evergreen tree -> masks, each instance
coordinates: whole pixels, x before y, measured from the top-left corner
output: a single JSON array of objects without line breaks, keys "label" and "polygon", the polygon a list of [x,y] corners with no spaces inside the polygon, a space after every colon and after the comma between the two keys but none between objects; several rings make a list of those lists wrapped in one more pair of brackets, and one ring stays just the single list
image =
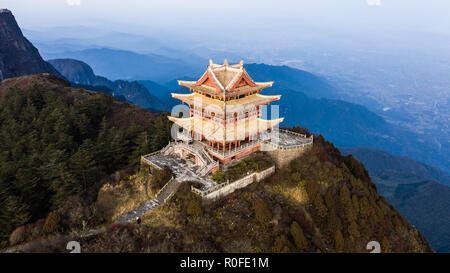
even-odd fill
[{"label": "evergreen tree", "polygon": [[337,230],[335,233],[334,237],[335,241],[335,246],[336,252],[343,252],[345,247],[344,239],[342,234],[340,230]]},{"label": "evergreen tree", "polygon": [[303,231],[296,221],[293,221],[290,227],[290,233],[292,237],[297,248],[297,249],[301,250],[305,250],[307,248],[308,244],[303,232]]}]

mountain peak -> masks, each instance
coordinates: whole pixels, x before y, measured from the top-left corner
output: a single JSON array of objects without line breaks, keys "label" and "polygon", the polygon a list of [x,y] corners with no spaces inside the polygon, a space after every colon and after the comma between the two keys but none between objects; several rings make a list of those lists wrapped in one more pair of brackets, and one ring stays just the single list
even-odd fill
[{"label": "mountain peak", "polygon": [[60,75],[52,66],[43,60],[38,51],[23,35],[21,30],[12,12],[6,9],[1,9],[0,14],[0,81],[4,79],[25,75],[43,73],[48,73],[56,75]]}]

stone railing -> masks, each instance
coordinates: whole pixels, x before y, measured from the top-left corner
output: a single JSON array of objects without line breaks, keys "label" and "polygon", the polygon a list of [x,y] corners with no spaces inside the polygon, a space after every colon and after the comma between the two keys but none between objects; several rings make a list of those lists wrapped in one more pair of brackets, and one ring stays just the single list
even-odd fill
[{"label": "stone railing", "polygon": [[306,138],[308,137],[304,134],[294,132],[289,130],[283,129],[279,129],[279,131],[286,133],[288,133],[293,135],[300,136],[304,138]]},{"label": "stone railing", "polygon": [[267,143],[267,144],[272,146],[277,149],[282,150],[289,150],[296,149],[304,147],[311,146],[313,143],[313,138],[312,135],[308,141],[308,142],[296,145],[292,145],[286,146],[281,145],[270,142]]},{"label": "stone railing", "polygon": [[303,138],[304,138],[306,142],[301,144],[287,146],[278,144],[271,141],[267,141],[266,144],[270,145],[275,148],[281,150],[289,150],[301,148],[305,147],[310,146],[313,144],[313,135],[312,135],[309,137],[308,137],[304,134],[302,134],[283,129],[279,129],[280,132],[286,133]]},{"label": "stone railing", "polygon": [[161,154],[162,152],[162,150],[161,150],[145,155],[141,156],[141,164],[142,162],[153,167],[157,169],[163,169],[146,158],[148,157],[155,156],[153,155]]},{"label": "stone railing", "polygon": [[[159,200],[162,203],[164,203],[174,195],[176,191],[177,187],[172,191],[167,193],[166,192],[174,183],[178,183],[174,177],[172,176],[170,180],[155,194],[155,199]],[[160,198],[162,194],[167,194],[167,196]]]},{"label": "stone railing", "polygon": [[197,194],[203,198],[201,199],[208,200],[213,200],[229,194],[233,192],[237,189],[242,188],[254,182],[258,182],[267,177],[271,175],[275,172],[275,165],[260,172],[254,172],[249,174],[244,177],[232,182],[228,181],[217,185],[204,191],[191,186],[191,191]]},{"label": "stone railing", "polygon": [[[228,181],[217,185],[206,190],[202,190],[198,189],[193,186],[191,186],[191,191],[203,197],[204,196],[217,190],[226,186],[230,184],[229,179]],[[252,174],[253,176],[253,173]]]},{"label": "stone railing", "polygon": [[263,143],[265,141],[259,140],[255,140],[252,142],[250,142],[242,145],[236,148],[231,150],[227,150],[226,152],[222,152],[204,143],[202,143],[209,152],[223,158],[228,156],[233,155],[248,148],[257,146]]},{"label": "stone railing", "polygon": [[199,158],[202,162],[203,163],[201,167],[197,172],[199,175],[203,176],[210,172],[215,167],[219,166],[219,163],[213,159],[205,149],[206,148],[202,145],[191,145],[183,143],[179,143],[176,145],[179,145],[192,153],[197,154]]}]

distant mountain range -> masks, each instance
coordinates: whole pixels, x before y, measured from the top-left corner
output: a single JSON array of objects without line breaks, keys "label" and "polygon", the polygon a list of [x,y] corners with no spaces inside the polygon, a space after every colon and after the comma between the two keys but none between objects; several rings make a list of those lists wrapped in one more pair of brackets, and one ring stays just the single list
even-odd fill
[{"label": "distant mountain range", "polygon": [[340,149],[343,154],[351,154],[365,165],[372,179],[376,183],[379,193],[382,195],[404,215],[412,224],[416,225],[425,236],[436,251],[441,252],[450,252],[450,228],[450,205],[450,177],[441,171],[435,168],[415,161],[409,158],[392,155],[378,149],[366,147],[358,147],[356,148],[350,148]]},{"label": "distant mountain range", "polygon": [[177,59],[173,59],[165,56],[154,54],[140,54],[128,51],[105,48],[95,48],[78,51],[73,51],[60,53],[46,54],[50,58],[70,58],[82,61],[87,63],[93,68],[95,72],[108,78],[114,80],[120,79],[129,80],[150,80],[162,83],[177,78],[187,75],[197,74],[201,71],[191,65]]},{"label": "distant mountain range", "polygon": [[127,100],[146,109],[157,111],[165,111],[169,108],[161,102],[158,98],[149,93],[146,87],[136,81],[130,82],[123,80],[112,81],[104,77],[95,75],[93,69],[87,64],[81,61],[70,59],[56,59],[47,61],[50,63],[67,79],[72,82],[81,87],[96,91],[103,91],[97,88],[103,86],[113,90],[115,97],[123,96]]},{"label": "distant mountain range", "polygon": [[23,35],[12,13],[6,9],[0,9],[0,81],[8,78],[31,74],[42,73],[50,73],[56,75],[60,75],[53,67],[42,59],[38,51]]},{"label": "distant mountain range", "polygon": [[299,70],[283,66],[274,66],[263,64],[250,64],[245,67],[255,81],[274,81],[274,87],[263,90],[264,94],[282,94],[281,100],[276,102],[280,107],[280,115],[286,117],[282,125],[294,126],[298,125],[308,128],[311,132],[323,134],[328,139],[340,147],[350,147],[367,146],[379,148],[394,154],[407,156],[421,162],[440,168],[450,174],[450,155],[444,149],[440,149],[432,139],[423,139],[421,135],[388,122],[384,118],[360,105],[336,99],[339,95],[335,88],[321,78]]},{"label": "distant mountain range", "polygon": [[[263,93],[270,94],[283,94],[280,102],[281,116],[287,117],[284,125],[301,125],[308,128],[313,132],[323,134],[339,146],[351,146],[368,145],[388,147],[390,151],[410,152],[427,159],[425,152],[428,144],[417,145],[412,132],[399,132],[380,117],[361,106],[343,101],[323,98],[335,98],[336,90],[323,79],[309,73],[283,66],[272,66],[261,64],[250,64],[245,67],[256,81],[274,80],[277,84]],[[75,86],[86,86],[90,89],[128,100],[144,108],[162,112],[171,104],[169,92],[179,90],[173,78],[184,79],[187,77],[177,76],[164,80],[174,71],[164,71],[169,64],[153,64],[152,70],[140,71],[145,74],[160,75],[160,83],[148,80],[130,82],[123,80],[113,81],[95,74],[93,69],[87,64],[81,61],[70,59],[58,59],[49,61],[52,65],[43,61],[38,52],[22,35],[11,13],[3,10],[0,14],[0,33],[9,39],[0,41],[2,48],[1,54],[9,54],[0,58],[3,74],[13,78],[15,74],[31,74],[45,72],[57,75],[61,74]],[[443,173],[425,165],[389,155],[378,151],[348,150],[363,161],[367,161],[371,172],[380,189],[393,204],[423,230],[438,250],[449,250],[449,244],[441,238],[449,238],[446,228],[448,224],[448,207],[449,197],[447,187],[432,180],[439,179],[448,184],[448,177]],[[28,89],[37,83],[42,85],[28,91],[37,93],[48,88],[63,95],[67,92],[82,95],[88,103],[91,92],[69,90],[67,81],[46,74],[3,81],[2,86],[5,91],[0,94],[5,98],[6,91],[11,92],[9,88]],[[149,59],[143,55],[114,50],[99,50],[103,54],[96,55],[95,50],[82,51],[97,61],[121,73],[126,70],[137,72],[144,67],[150,68]],[[114,105],[128,110],[137,115],[133,118],[144,122],[147,117],[128,105],[115,102],[111,97],[94,93],[93,97],[101,98],[101,109],[93,109],[100,112]],[[111,122],[128,124],[128,114],[111,117]],[[196,77],[194,70],[182,70],[178,65],[176,74],[185,73]],[[22,175],[22,180],[25,184],[34,180]],[[139,63],[137,57],[141,57],[144,65],[137,67],[132,66]],[[61,117],[59,127],[62,131],[65,119]],[[96,120],[101,122],[102,114],[95,114]],[[15,59],[9,59],[10,55],[18,54]],[[10,215],[14,215],[14,210],[9,210]],[[339,158],[348,164],[347,159]],[[128,57],[132,58],[130,62],[126,62]],[[108,55],[114,60],[109,62]],[[438,227],[440,232],[433,232]],[[26,69],[21,66],[27,64]],[[9,107],[13,109],[12,102]]]},{"label": "distant mountain range", "polygon": [[274,88],[275,89],[283,91],[283,89],[300,91],[312,98],[324,98],[331,99],[339,97],[338,90],[325,79],[319,76],[306,71],[293,68],[284,65],[282,66],[278,66],[263,64],[249,64],[245,66],[250,75],[259,81],[275,81]]},{"label": "distant mountain range", "polygon": [[398,156],[390,154],[382,150],[371,147],[356,147],[354,148],[341,148],[340,150],[345,154],[351,154],[363,163],[372,175],[381,176],[387,171],[392,171],[411,174],[415,176],[430,180],[438,181],[450,187],[450,176],[438,169],[422,163],[420,163],[407,157]]}]

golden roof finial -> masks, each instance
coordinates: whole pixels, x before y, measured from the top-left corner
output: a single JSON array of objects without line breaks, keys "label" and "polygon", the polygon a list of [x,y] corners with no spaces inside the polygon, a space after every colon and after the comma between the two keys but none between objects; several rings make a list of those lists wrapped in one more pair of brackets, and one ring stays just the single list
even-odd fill
[{"label": "golden roof finial", "polygon": [[224,65],[228,65],[228,62],[226,58],[224,61]]},{"label": "golden roof finial", "polygon": [[211,65],[213,65],[213,60],[211,59],[209,59],[209,65],[213,66]]},{"label": "golden roof finial", "polygon": [[243,66],[244,62],[243,60],[240,60],[240,65]]}]

